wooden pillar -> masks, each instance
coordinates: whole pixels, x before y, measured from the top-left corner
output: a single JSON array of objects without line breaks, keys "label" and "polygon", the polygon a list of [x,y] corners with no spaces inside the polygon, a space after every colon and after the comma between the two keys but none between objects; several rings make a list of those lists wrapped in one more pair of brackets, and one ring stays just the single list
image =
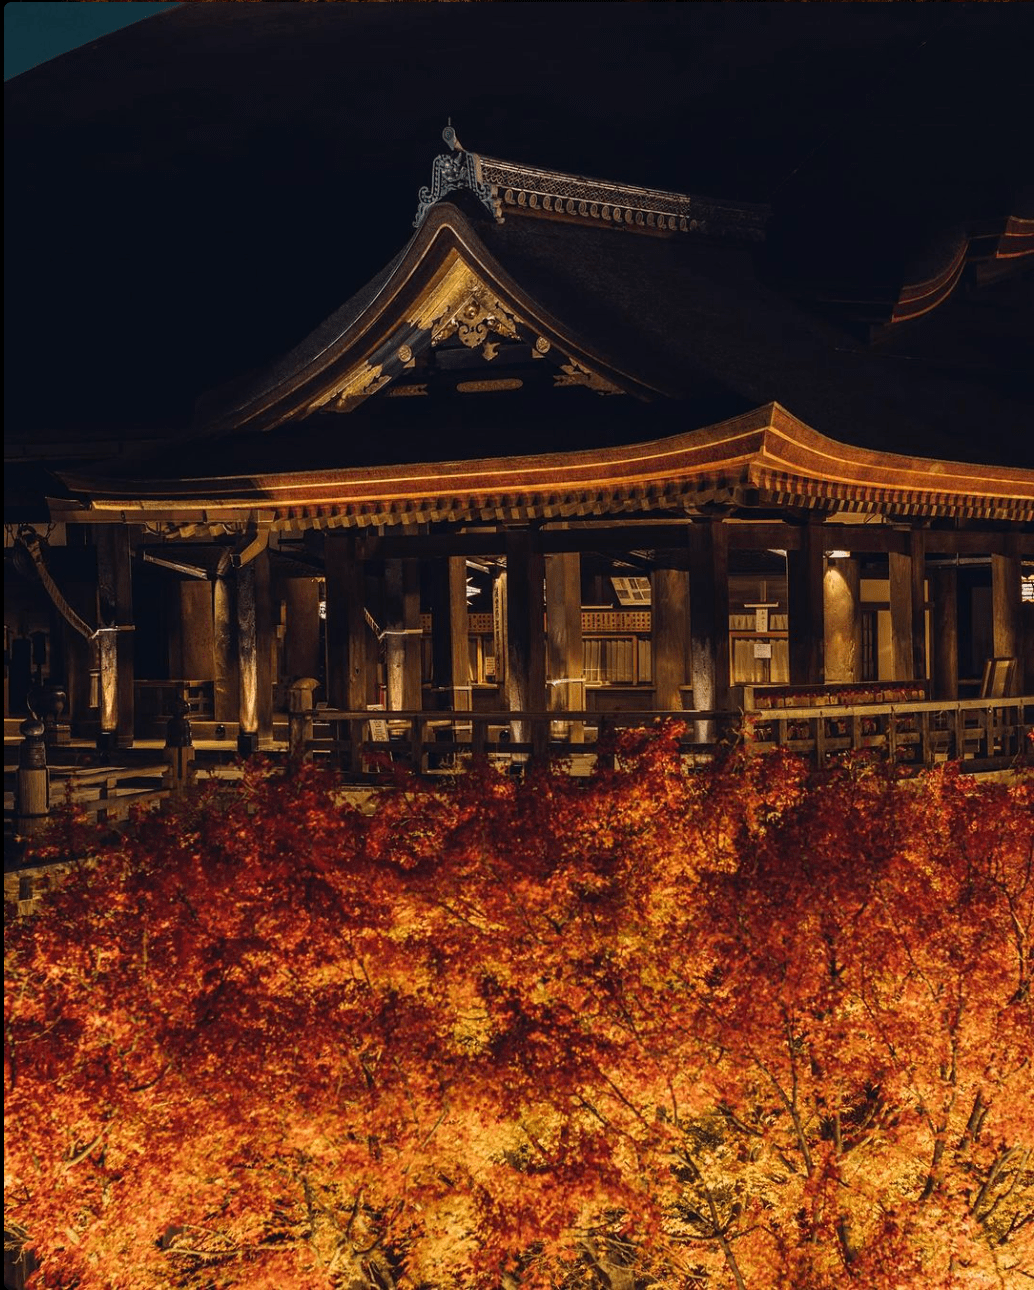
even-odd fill
[{"label": "wooden pillar", "polygon": [[800,529],[801,547],[787,552],[787,575],[789,630],[789,665],[790,683],[796,685],[818,685],[823,682],[824,650],[825,638],[823,592],[824,553],[820,526],[810,521]]},{"label": "wooden pillar", "polygon": [[958,696],[958,567],[953,564],[934,567],[930,573],[933,607],[932,638],[932,697],[954,701]]},{"label": "wooden pillar", "polygon": [[[584,668],[581,619],[581,560],[578,552],[552,554],[545,557],[546,635],[546,658],[549,710],[553,712],[582,711],[585,705]],[[577,721],[570,723],[570,742],[583,742],[584,723]]]},{"label": "wooden pillar", "polygon": [[255,571],[256,661],[257,665],[256,682],[256,709],[260,747],[270,747],[273,736],[273,691],[275,632],[271,591],[270,557],[268,548],[259,552],[252,561]]},{"label": "wooden pillar", "polygon": [[905,552],[890,552],[888,557],[892,648],[894,680],[918,680],[926,677],[925,638],[925,550],[922,531],[912,529],[908,534]]},{"label": "wooden pillar", "polygon": [[[544,559],[528,529],[509,530],[505,538],[507,569],[506,589],[507,647],[506,691],[509,711],[545,712],[546,708],[545,683],[546,675],[544,619]],[[535,755],[545,754],[548,731],[544,722],[531,727],[526,721],[511,722],[511,738],[517,742],[532,742]]]},{"label": "wooden pillar", "polygon": [[1022,592],[1020,560],[1017,554],[1011,552],[991,556],[992,584],[992,636],[994,656],[998,658],[1013,658],[1017,661],[1013,681],[1012,694],[1022,693],[1025,678],[1016,675],[1024,664],[1024,652],[1021,646],[1022,630],[1021,598]]},{"label": "wooden pillar", "polygon": [[826,558],[823,582],[824,681],[831,683],[852,683],[861,681],[861,643],[860,570],[857,558],[849,557]]},{"label": "wooden pillar", "polygon": [[219,723],[236,722],[238,717],[239,668],[237,654],[236,591],[234,582],[228,577],[217,577],[213,584],[214,718]]},{"label": "wooden pillar", "polygon": [[466,563],[464,557],[443,557],[435,560],[432,572],[432,683],[436,692],[436,707],[442,710],[470,711],[472,706],[469,655],[469,619],[466,594]]},{"label": "wooden pillar", "polygon": [[389,559],[385,566],[385,626],[386,700],[388,709],[394,711],[406,710],[419,711],[422,707],[421,650],[419,563],[416,559]]},{"label": "wooden pillar", "polygon": [[[717,519],[692,524],[689,531],[690,654],[694,709],[699,710],[726,710],[729,705],[730,666],[729,633],[728,540],[726,527]],[[705,742],[713,740],[716,730],[713,721],[696,722],[696,738]]]},{"label": "wooden pillar", "polygon": [[374,700],[373,665],[376,659],[375,642],[365,616],[364,562],[358,557],[355,537],[351,532],[328,532],[325,547],[327,620],[326,626],[328,698],[332,707],[359,712]]},{"label": "wooden pillar", "polygon": [[237,635],[239,680],[238,703],[238,748],[242,755],[249,756],[258,750],[259,741],[258,686],[259,680],[255,561],[238,568],[236,582]]},{"label": "wooden pillar", "polygon": [[319,581],[312,577],[287,578],[284,585],[286,609],[285,664],[288,680],[292,682],[302,678],[318,678],[320,674],[319,645]]},{"label": "wooden pillar", "polygon": [[270,744],[272,737],[272,623],[268,550],[262,550],[237,571],[237,631],[239,682],[239,724],[238,747],[242,754],[249,755]]},{"label": "wooden pillar", "polygon": [[[690,595],[689,576],[684,568],[659,567],[654,570],[651,580],[651,628],[652,666],[655,695],[654,706],[660,710],[681,711],[683,707],[681,689],[688,682],[690,649],[689,613]],[[662,562],[670,553],[657,551],[657,559]]]},{"label": "wooden pillar", "polygon": [[[131,747],[134,739],[134,635],[131,630],[103,634],[99,638],[101,732],[119,747]],[[130,531],[126,525],[101,525],[95,536],[97,548],[100,625],[130,628],[133,624],[133,610]]]},{"label": "wooden pillar", "polygon": [[[94,693],[93,672],[96,665],[97,646],[62,619],[65,662],[65,686],[68,698],[68,718],[73,736],[79,737],[97,730],[94,714],[95,701],[98,696]],[[68,584],[61,583],[61,590],[70,606],[90,626],[97,623],[98,600],[95,566],[92,576],[85,568],[76,567]],[[85,548],[74,552],[86,566],[97,551],[87,544],[87,526],[70,524],[66,528],[66,543],[69,548]]]},{"label": "wooden pillar", "polygon": [[212,586],[207,580],[191,579],[182,581],[179,585],[180,619],[180,656],[176,677],[189,680],[214,680],[214,631]]}]

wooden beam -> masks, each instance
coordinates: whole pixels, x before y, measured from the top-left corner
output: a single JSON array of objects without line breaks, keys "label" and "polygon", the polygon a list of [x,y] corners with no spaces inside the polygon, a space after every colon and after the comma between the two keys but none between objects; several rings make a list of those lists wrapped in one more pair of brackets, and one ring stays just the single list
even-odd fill
[{"label": "wooden beam", "polygon": [[[585,706],[583,647],[581,624],[581,580],[580,555],[575,552],[549,554],[545,559],[546,633],[546,657],[549,710],[559,712],[583,710]],[[572,722],[570,734],[570,742],[583,742],[583,722]]]},{"label": "wooden beam", "polygon": [[674,563],[686,563],[686,552],[657,552],[657,558],[660,566],[653,571],[651,578],[651,633],[653,681],[655,692],[655,706],[660,710],[682,711],[682,688],[687,684],[690,668],[690,628],[689,619],[690,593],[689,576],[685,570],[677,567],[663,567],[666,556]]},{"label": "wooden beam", "polygon": [[801,549],[787,551],[787,573],[789,629],[789,671],[791,684],[815,685],[823,683],[823,655],[825,639],[823,593],[823,561],[825,541],[819,524],[808,524],[801,529]]},{"label": "wooden beam", "polygon": [[[544,558],[529,529],[513,529],[506,533],[507,579],[506,583],[507,647],[506,692],[508,710],[538,712],[546,711],[545,681],[546,677],[544,614]],[[511,739],[517,743],[533,741],[535,755],[545,755],[547,728],[542,722],[529,729],[526,722],[514,721],[511,725]]]}]

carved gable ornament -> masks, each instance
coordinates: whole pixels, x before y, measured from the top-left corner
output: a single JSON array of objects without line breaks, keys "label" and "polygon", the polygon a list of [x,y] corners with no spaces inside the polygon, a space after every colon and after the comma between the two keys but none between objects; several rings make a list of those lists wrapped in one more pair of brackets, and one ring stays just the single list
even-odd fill
[{"label": "carved gable ornament", "polygon": [[[419,355],[450,341],[456,341],[491,363],[504,345],[522,343],[529,345],[533,359],[548,357],[557,369],[553,377],[554,387],[582,386],[600,394],[618,394],[626,391],[581,360],[577,360],[538,332],[537,327],[499,297],[469,265],[457,258],[412,307],[402,327],[407,339],[378,364],[367,360],[357,363],[305,406],[304,416],[316,411],[348,413],[371,396],[390,386],[407,368],[412,368]],[[426,393],[426,386],[399,385],[398,393]],[[520,388],[520,382],[512,382],[510,388]]]}]

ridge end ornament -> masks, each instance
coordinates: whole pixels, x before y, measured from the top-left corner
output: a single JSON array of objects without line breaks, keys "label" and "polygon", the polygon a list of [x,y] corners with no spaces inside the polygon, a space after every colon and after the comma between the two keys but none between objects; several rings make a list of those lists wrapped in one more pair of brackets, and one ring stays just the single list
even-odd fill
[{"label": "ridge end ornament", "polygon": [[418,206],[413,224],[417,229],[421,225],[429,210],[452,191],[469,190],[495,220],[502,219],[501,205],[493,186],[484,181],[480,159],[477,154],[465,152],[450,122],[443,131],[442,138],[452,151],[437,156],[433,161],[431,185],[421,187],[418,194]]}]

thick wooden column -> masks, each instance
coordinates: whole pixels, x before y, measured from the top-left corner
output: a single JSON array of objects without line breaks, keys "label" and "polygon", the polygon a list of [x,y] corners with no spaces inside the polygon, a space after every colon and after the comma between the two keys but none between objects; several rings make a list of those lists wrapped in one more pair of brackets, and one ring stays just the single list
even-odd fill
[{"label": "thick wooden column", "polygon": [[852,556],[826,559],[823,581],[824,671],[823,681],[831,683],[852,683],[861,681],[861,644],[860,569],[858,560]]},{"label": "thick wooden column", "polygon": [[[119,747],[131,747],[134,739],[134,635],[131,630],[114,633],[103,633],[99,639],[101,730]],[[130,529],[124,525],[102,525],[95,536],[97,547],[100,626],[133,627],[133,610]]]},{"label": "thick wooden column", "polygon": [[[690,584],[689,575],[685,569],[670,567],[657,567],[651,576],[651,629],[652,667],[655,696],[654,707],[660,710],[681,711],[683,706],[681,688],[688,683],[690,668]],[[657,559],[662,562],[669,553],[658,550]]]},{"label": "thick wooden column", "polygon": [[320,674],[319,643],[319,582],[314,577],[286,578],[284,585],[284,597],[286,605],[285,666],[289,681],[305,678],[318,678]]},{"label": "thick wooden column", "polygon": [[1024,651],[1022,647],[1022,590],[1020,560],[1016,553],[991,555],[992,585],[992,634],[994,657],[1016,659],[1016,671],[1013,678],[1012,694],[1021,693],[1025,678],[1016,675],[1024,666]]},{"label": "thick wooden column", "polygon": [[[721,521],[708,520],[691,525],[689,533],[690,651],[694,709],[700,710],[724,710],[728,708],[730,676],[728,559],[727,531]],[[707,743],[715,736],[714,722],[697,722],[696,737]]]},{"label": "thick wooden column", "polygon": [[259,745],[258,687],[259,679],[255,562],[252,561],[237,570],[236,593],[239,692],[238,697],[238,749],[244,757],[256,753]]},{"label": "thick wooden column", "polygon": [[420,710],[422,706],[422,681],[419,562],[414,559],[388,559],[385,564],[385,625],[386,701],[388,710]]},{"label": "thick wooden column", "polygon": [[436,707],[442,710],[468,711],[472,708],[469,654],[469,619],[466,594],[466,560],[462,557],[441,557],[434,561],[432,575],[431,606],[432,628],[432,681],[437,697]]},{"label": "thick wooden column", "polygon": [[941,565],[931,569],[930,575],[933,605],[932,640],[932,698],[954,700],[958,698],[958,573],[956,565]]},{"label": "thick wooden column", "polygon": [[273,690],[275,635],[271,589],[270,557],[268,549],[264,549],[254,557],[252,563],[255,568],[256,639],[257,652],[257,709],[259,747],[270,747],[273,736]]},{"label": "thick wooden column", "polygon": [[180,619],[180,658],[176,676],[187,680],[214,680],[214,630],[212,585],[207,581],[191,579],[179,583]]},{"label": "thick wooden column", "polygon": [[[583,648],[581,618],[581,561],[578,552],[549,555],[545,557],[547,697],[550,712],[584,711],[585,700]],[[570,722],[570,742],[583,742],[583,721]]]},{"label": "thick wooden column", "polygon": [[262,550],[237,571],[237,634],[239,677],[239,725],[238,746],[242,755],[251,755],[261,747],[269,745],[272,739],[272,624],[268,550]]},{"label": "thick wooden column", "polygon": [[825,632],[823,592],[824,556],[820,526],[810,522],[801,527],[801,547],[787,552],[787,576],[789,631],[789,671],[791,685],[820,685],[823,681]]},{"label": "thick wooden column", "polygon": [[[65,687],[68,699],[67,718],[75,737],[95,735],[98,729],[95,717],[96,700],[100,697],[95,691],[93,673],[97,663],[97,644],[78,632],[62,619],[65,665]],[[70,524],[66,527],[66,543],[73,561],[73,568],[68,583],[61,582],[61,590],[70,607],[88,624],[95,625],[98,619],[98,597],[96,581],[96,549],[89,546],[86,526]]]},{"label": "thick wooden column", "polygon": [[237,652],[236,599],[235,582],[229,577],[220,576],[215,579],[213,586],[214,715],[216,722],[223,724],[238,721],[239,670]]},{"label": "thick wooden column", "polygon": [[[544,559],[528,529],[508,531],[505,539],[507,568],[506,593],[507,644],[506,694],[509,711],[545,712],[546,708],[545,682],[546,676],[544,620]],[[545,754],[547,736],[546,724],[540,722],[530,729],[528,722],[516,721],[511,723],[511,738],[517,742],[533,742],[535,755]]]},{"label": "thick wooden column", "polygon": [[365,616],[364,566],[357,556],[355,536],[348,532],[327,533],[325,549],[327,618],[326,626],[328,698],[332,707],[356,711],[364,710],[373,699],[374,686],[371,680],[372,664],[375,660],[375,642]]},{"label": "thick wooden column", "polygon": [[892,648],[894,680],[923,680],[926,675],[925,642],[925,551],[922,531],[912,530],[908,535],[906,552],[890,552],[888,557]]}]

